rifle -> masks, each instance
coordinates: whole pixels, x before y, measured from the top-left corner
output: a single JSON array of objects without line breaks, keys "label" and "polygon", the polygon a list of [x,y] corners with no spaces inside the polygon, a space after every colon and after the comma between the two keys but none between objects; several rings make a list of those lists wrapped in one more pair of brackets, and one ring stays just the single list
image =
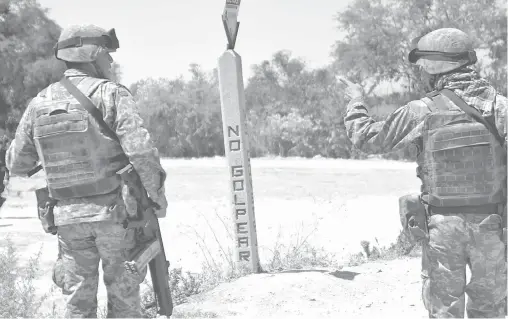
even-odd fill
[{"label": "rifle", "polygon": [[133,164],[129,164],[117,172],[128,187],[131,195],[137,200],[138,212],[138,219],[124,222],[124,227],[128,229],[141,228],[144,236],[147,240],[136,249],[131,260],[125,263],[126,270],[132,273],[139,273],[148,263],[153,287],[155,294],[155,300],[159,307],[158,314],[170,317],[172,315],[173,305],[171,293],[169,285],[169,263],[166,259],[163,243],[157,216],[155,214],[154,209],[159,209],[159,206],[150,199],[142,184],[139,176],[132,165]]}]

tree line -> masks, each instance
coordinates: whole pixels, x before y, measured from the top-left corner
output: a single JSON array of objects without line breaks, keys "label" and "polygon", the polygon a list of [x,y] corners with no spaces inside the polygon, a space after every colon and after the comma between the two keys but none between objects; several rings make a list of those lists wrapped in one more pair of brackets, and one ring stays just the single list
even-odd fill
[{"label": "tree line", "polygon": [[[366,155],[354,149],[346,137],[343,119],[345,114],[346,102],[343,97],[343,88],[336,80],[337,75],[345,76],[364,86],[371,113],[375,119],[380,119],[411,100],[421,97],[423,91],[419,84],[416,70],[406,61],[411,39],[441,27],[456,27],[469,34],[478,48],[479,62],[473,67],[491,82],[502,95],[507,94],[507,28],[506,5],[503,1],[480,0],[356,0],[345,9],[335,14],[336,27],[345,35],[336,41],[331,49],[332,64],[311,70],[303,60],[286,50],[275,52],[271,58],[251,67],[252,73],[245,87],[247,121],[251,156],[287,156],[345,158],[362,158]],[[144,78],[131,85],[130,89],[139,106],[141,114],[162,155],[169,157],[203,157],[224,155],[224,150],[218,76],[217,70],[204,70],[197,64],[190,64],[189,69],[191,78]],[[56,22],[48,18],[47,11],[34,0],[0,0],[0,39],[0,130],[12,131],[30,99],[42,89],[62,76],[64,65],[53,57],[53,48],[62,29]],[[410,149],[384,155],[393,159],[413,159]],[[388,84],[399,88],[388,94],[380,94],[377,89]],[[121,80],[121,67],[115,64],[116,76]]]}]

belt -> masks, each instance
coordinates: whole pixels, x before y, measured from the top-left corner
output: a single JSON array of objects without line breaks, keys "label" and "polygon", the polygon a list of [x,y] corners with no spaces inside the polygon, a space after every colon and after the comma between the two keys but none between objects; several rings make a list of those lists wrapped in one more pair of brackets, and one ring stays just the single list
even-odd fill
[{"label": "belt", "polygon": [[446,207],[428,206],[431,215],[434,214],[444,214],[442,215],[451,214],[486,214],[484,215],[497,214],[502,215],[500,208],[501,203],[497,204],[492,204],[477,206],[468,206]]}]

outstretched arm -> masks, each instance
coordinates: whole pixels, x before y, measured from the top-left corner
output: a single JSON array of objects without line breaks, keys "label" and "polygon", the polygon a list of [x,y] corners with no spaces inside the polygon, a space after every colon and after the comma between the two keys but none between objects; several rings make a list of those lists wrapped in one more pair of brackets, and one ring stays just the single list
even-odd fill
[{"label": "outstretched arm", "polygon": [[359,86],[342,78],[341,81],[347,85],[346,90],[346,96],[351,99],[347,106],[347,111],[344,119],[346,128],[347,135],[355,147],[364,152],[372,154],[377,154],[386,153],[403,147],[416,140],[420,135],[423,117],[430,112],[426,104],[420,100],[412,101],[396,110],[392,113],[383,121],[375,121],[368,113],[367,107]]}]

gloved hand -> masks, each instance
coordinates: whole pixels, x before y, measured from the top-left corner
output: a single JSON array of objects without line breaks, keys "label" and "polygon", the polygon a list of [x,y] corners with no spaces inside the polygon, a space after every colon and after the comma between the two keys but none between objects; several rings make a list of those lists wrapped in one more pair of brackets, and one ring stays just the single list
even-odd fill
[{"label": "gloved hand", "polygon": [[354,83],[344,78],[345,77],[337,77],[337,78],[341,83],[345,85],[345,92],[344,94],[346,98],[350,100],[354,98],[364,97],[364,91],[362,86],[356,83]]}]

